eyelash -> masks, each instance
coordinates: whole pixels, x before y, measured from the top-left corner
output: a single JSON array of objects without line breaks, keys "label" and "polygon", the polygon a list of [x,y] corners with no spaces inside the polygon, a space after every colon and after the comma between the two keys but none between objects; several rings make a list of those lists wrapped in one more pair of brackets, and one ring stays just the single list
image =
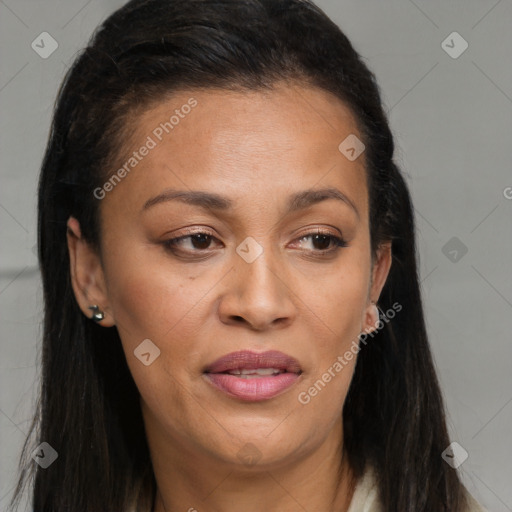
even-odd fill
[{"label": "eyelash", "polygon": [[[324,250],[313,250],[314,256],[322,256],[338,252],[340,249],[348,246],[347,242],[343,239],[329,232],[317,229],[298,238],[301,242],[304,239],[319,235],[332,239],[335,244],[333,248]],[[181,252],[190,253],[190,251],[184,250],[177,250],[175,246],[181,241],[192,237],[196,235],[205,235],[216,240],[216,237],[211,233],[204,231],[197,231],[178,237],[167,240],[163,242],[165,249],[174,253]],[[197,252],[208,251],[208,249],[198,250],[191,252]]]}]

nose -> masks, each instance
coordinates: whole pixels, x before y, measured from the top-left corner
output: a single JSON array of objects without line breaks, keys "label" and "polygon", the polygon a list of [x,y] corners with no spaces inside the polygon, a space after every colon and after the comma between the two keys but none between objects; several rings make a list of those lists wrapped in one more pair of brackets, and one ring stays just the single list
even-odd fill
[{"label": "nose", "polygon": [[269,329],[285,327],[292,322],[296,314],[296,308],[292,299],[293,295],[292,286],[286,272],[276,268],[275,259],[271,255],[266,249],[251,263],[247,262],[237,254],[234,255],[234,267],[225,280],[225,287],[218,306],[218,314],[223,323],[233,325],[247,324],[252,330],[261,331]]}]

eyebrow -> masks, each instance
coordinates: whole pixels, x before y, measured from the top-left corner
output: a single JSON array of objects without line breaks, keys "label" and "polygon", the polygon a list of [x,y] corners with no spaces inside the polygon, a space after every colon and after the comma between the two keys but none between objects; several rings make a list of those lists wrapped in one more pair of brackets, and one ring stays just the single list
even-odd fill
[{"label": "eyebrow", "polygon": [[[235,205],[232,200],[219,194],[201,191],[194,191],[174,190],[170,189],[146,201],[142,209],[144,211],[158,204],[175,200],[184,203],[197,206],[209,210],[227,211]],[[333,187],[318,189],[307,189],[289,196],[286,209],[286,214],[307,208],[326,200],[333,199],[343,202],[351,208],[360,220],[360,215],[358,210],[353,201],[340,191]]]}]

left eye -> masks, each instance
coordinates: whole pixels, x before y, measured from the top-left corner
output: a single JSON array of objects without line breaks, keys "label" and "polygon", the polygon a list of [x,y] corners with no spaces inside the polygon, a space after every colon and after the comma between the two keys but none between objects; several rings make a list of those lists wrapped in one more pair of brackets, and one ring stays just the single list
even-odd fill
[{"label": "left eye", "polygon": [[[304,236],[299,239],[301,241],[310,238],[312,239],[312,244],[315,245],[316,244],[321,246],[315,252],[324,253],[336,251],[338,248],[347,246],[345,240],[330,233],[325,233],[318,231]],[[334,242],[334,247],[330,248],[332,242]]]}]

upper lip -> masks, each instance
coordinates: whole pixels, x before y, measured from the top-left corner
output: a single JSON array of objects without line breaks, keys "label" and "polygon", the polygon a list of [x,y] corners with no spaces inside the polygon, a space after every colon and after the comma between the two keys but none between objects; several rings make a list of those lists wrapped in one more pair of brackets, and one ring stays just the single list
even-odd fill
[{"label": "upper lip", "polygon": [[218,359],[207,367],[204,371],[206,373],[220,373],[240,369],[273,368],[299,374],[301,373],[301,368],[299,362],[294,358],[279,351],[273,350],[260,353],[246,350],[230,353]]}]

